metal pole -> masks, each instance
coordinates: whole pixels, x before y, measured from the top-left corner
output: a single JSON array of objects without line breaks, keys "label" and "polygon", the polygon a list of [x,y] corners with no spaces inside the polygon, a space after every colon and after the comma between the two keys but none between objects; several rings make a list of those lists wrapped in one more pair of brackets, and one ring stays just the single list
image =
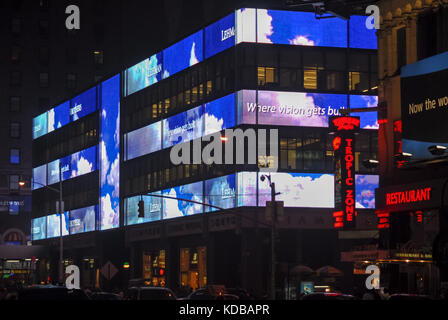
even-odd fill
[{"label": "metal pole", "polygon": [[276,295],[276,267],[275,246],[276,224],[277,216],[276,218],[275,188],[275,183],[270,183],[271,189],[271,199],[273,207],[272,227],[271,230],[271,299],[275,301]]},{"label": "metal pole", "polygon": [[60,242],[59,263],[59,281],[61,285],[63,284],[63,280],[64,276],[63,271],[63,237],[62,226],[63,212],[62,191],[62,174],[61,161],[59,161],[59,203],[60,223]]}]

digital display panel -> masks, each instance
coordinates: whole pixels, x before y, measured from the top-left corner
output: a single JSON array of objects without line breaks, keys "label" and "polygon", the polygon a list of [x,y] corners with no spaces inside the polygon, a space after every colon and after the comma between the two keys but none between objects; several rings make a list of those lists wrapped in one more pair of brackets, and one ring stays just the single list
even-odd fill
[{"label": "digital display panel", "polygon": [[[258,116],[258,124],[269,125],[302,126],[300,127],[328,127],[329,116],[340,115],[340,109],[346,109],[350,100],[350,108],[356,108],[375,107],[378,103],[378,96],[333,94],[294,92],[258,91],[258,105],[256,102],[256,90],[243,90],[238,92],[238,124],[255,124]],[[351,113],[352,116],[360,115],[361,123],[361,129],[378,129],[377,114],[374,110],[373,112]]]},{"label": "digital display panel", "polygon": [[356,175],[355,177],[356,181],[355,186],[356,184],[356,208],[363,209],[363,208],[370,209],[375,209],[375,189],[379,187],[379,175]]},{"label": "digital display panel", "polygon": [[95,231],[97,206],[89,206],[91,207],[82,208],[70,211],[70,224],[69,222],[70,230],[70,234],[74,234],[86,232]]},{"label": "digital display panel", "polygon": [[195,201],[203,203],[203,189],[202,191],[203,183],[201,182],[197,182],[191,184],[175,187],[169,189],[163,190],[163,195],[168,197],[179,198],[175,199],[163,198],[163,219],[167,219],[191,215],[201,213],[203,212],[203,205],[181,200],[178,200],[183,199]]},{"label": "digital display panel", "polygon": [[[378,96],[356,95],[349,95],[350,103],[350,108],[359,108],[378,107]],[[357,113],[355,112],[349,114],[352,116],[360,116],[360,129],[377,129],[379,128],[377,116],[377,111],[368,112]]]},{"label": "digital display panel", "polygon": [[100,171],[100,199],[99,230],[105,230],[119,227],[119,195],[120,161],[120,126],[119,122],[120,118],[120,76],[119,74],[105,81],[101,85],[101,106],[100,121],[101,131],[98,155]]},{"label": "digital display panel", "polygon": [[93,146],[93,147],[80,151],[71,155],[71,160],[70,169],[71,173],[70,177],[72,178],[76,177],[95,171],[97,168],[96,162],[97,150],[97,146]]},{"label": "digital display panel", "polygon": [[237,172],[237,192],[238,190],[237,199],[237,207],[248,206],[257,206],[257,172]]},{"label": "digital display panel", "polygon": [[48,111],[48,133],[68,124],[70,120],[70,102],[68,101]]},{"label": "digital display panel", "polygon": [[[234,208],[236,203],[235,202],[236,198],[235,197],[236,194],[235,189],[235,175],[230,175],[216,178],[205,181],[205,203],[216,206],[223,209]],[[205,211],[210,212],[220,210],[217,208],[205,206]]]},{"label": "digital display panel", "polygon": [[335,115],[339,115],[339,108],[347,108],[347,95],[335,94],[323,94],[299,92],[258,91],[258,105],[256,102],[256,93],[252,90],[243,90],[238,93],[238,109],[239,123],[251,124],[255,124],[258,115],[258,124],[312,127],[328,127],[329,116]]},{"label": "digital display panel", "polygon": [[256,42],[256,9],[250,8],[244,8],[236,11],[236,16],[237,36],[236,43],[238,44],[242,42]]},{"label": "digital display panel", "polygon": [[347,22],[339,18],[325,19],[316,19],[315,14],[311,12],[285,11],[257,9],[257,38],[259,43],[289,44],[291,45],[314,46],[347,47]]},{"label": "digital display panel", "polygon": [[161,123],[160,121],[144,127],[130,132],[125,135],[126,143],[126,147],[127,151],[125,160],[130,160],[146,154],[152,153],[161,149]]},{"label": "digital display panel", "polygon": [[[126,199],[126,224],[131,225],[161,220],[162,216],[162,198],[160,197],[150,196],[153,195],[157,195],[161,196],[162,193],[159,191],[147,195],[131,197]],[[141,199],[144,201],[144,218],[138,217],[138,204]]]},{"label": "digital display panel", "polygon": [[[47,238],[52,238],[61,236],[60,235],[60,214],[55,214],[47,216]],[[64,212],[63,218],[62,221],[62,232],[63,236],[68,235],[69,233],[69,212]]]},{"label": "digital display panel", "polygon": [[148,58],[132,67],[126,70],[127,91],[127,95],[129,95],[140,90],[160,81],[162,78],[162,53],[157,53]]},{"label": "digital display panel", "polygon": [[357,16],[353,15],[355,16],[350,16],[349,25],[349,44],[350,48],[369,49],[377,49],[377,38],[375,29],[367,29],[365,24],[368,17],[366,16]]},{"label": "digital display panel", "polygon": [[189,67],[194,65],[203,60],[203,30],[198,32],[171,46],[163,51],[163,79],[165,79],[172,75]]},{"label": "digital display panel", "polygon": [[204,136],[218,132],[235,126],[235,94],[234,93],[208,103],[204,104]]},{"label": "digital display panel", "polygon": [[47,118],[47,112],[33,118],[33,139],[39,138],[39,137],[48,133]]},{"label": "digital display panel", "polygon": [[[275,183],[275,189],[276,193],[281,193],[276,196],[276,200],[284,202],[284,207],[330,208],[334,208],[334,176],[330,174],[300,173],[270,173],[271,177],[271,181]],[[258,183],[259,187],[259,206],[265,206],[267,201],[271,201],[271,190],[268,179],[261,180],[261,174],[259,174]]]},{"label": "digital display panel", "polygon": [[163,120],[163,147],[167,148],[177,144],[199,138],[202,136],[203,129],[203,125],[202,116],[203,112],[202,105],[198,107],[168,118]]},{"label": "digital display panel", "polygon": [[48,185],[50,185],[59,182],[59,159],[52,162],[48,163],[47,172]]},{"label": "digital display panel", "polygon": [[235,45],[235,14],[231,14],[226,17],[211,25],[205,28],[204,34],[205,36],[205,57],[206,59],[218,53]]},{"label": "digital display panel", "polygon": [[97,88],[96,87],[84,92],[71,100],[70,117],[70,121],[75,121],[93,112],[97,109]]},{"label": "digital display panel", "polygon": [[33,169],[32,190],[35,190],[47,185],[47,166],[46,164],[41,166],[34,168]]},{"label": "digital display panel", "polygon": [[31,234],[32,240],[39,240],[46,239],[46,228],[47,224],[46,223],[46,218],[48,217],[42,217],[38,218],[32,219],[31,226],[32,227]]}]

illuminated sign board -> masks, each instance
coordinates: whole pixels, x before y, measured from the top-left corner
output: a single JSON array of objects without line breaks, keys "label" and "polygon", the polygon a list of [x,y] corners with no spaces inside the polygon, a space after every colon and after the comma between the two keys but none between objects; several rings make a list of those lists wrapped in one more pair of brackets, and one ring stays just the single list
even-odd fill
[{"label": "illuminated sign board", "polygon": [[70,171],[71,173],[70,178],[77,177],[97,170],[96,160],[97,152],[97,146],[93,146],[93,147],[77,152],[71,155]]},{"label": "illuminated sign board", "polygon": [[415,189],[396,192],[392,192],[386,193],[386,205],[391,205],[407,203],[418,202],[423,201],[427,201],[431,200],[431,187],[427,187],[425,188]]},{"label": "illuminated sign board", "polygon": [[160,81],[162,78],[162,53],[157,53],[130,68],[125,71],[126,80],[126,91],[125,95],[129,95],[140,90]]},{"label": "illuminated sign board", "polygon": [[71,100],[70,115],[70,119],[72,122],[93,112],[97,109],[97,88],[95,87],[91,89],[84,92]]},{"label": "illuminated sign board", "polygon": [[97,206],[89,206],[91,207],[82,208],[70,211],[70,218],[69,222],[70,234],[74,234],[86,232],[95,231],[97,211]]},{"label": "illuminated sign board", "polygon": [[38,218],[32,219],[31,224],[31,236],[32,240],[41,240],[46,238],[47,218],[48,217],[42,217]]},{"label": "illuminated sign board", "polygon": [[206,59],[218,53],[235,45],[236,32],[235,27],[235,14],[231,14],[226,17],[211,25],[205,28],[204,37],[205,35],[205,57]]},{"label": "illuminated sign board", "polygon": [[164,50],[163,51],[163,73],[162,78],[164,79],[200,62],[203,60],[203,29]]},{"label": "illuminated sign board", "polygon": [[[205,181],[205,203],[226,209],[235,207],[235,198],[236,194],[235,183],[235,175],[230,175],[216,178]],[[220,209],[206,206],[205,209],[206,212],[210,212],[215,211]]]},{"label": "illuminated sign board", "polygon": [[167,148],[180,143],[189,141],[201,137],[203,133],[203,123],[202,119],[203,111],[202,106],[198,107],[168,118],[163,120],[163,148]]},{"label": "illuminated sign board", "polygon": [[330,117],[330,129],[335,132],[335,136],[333,143],[335,158],[335,211],[333,215],[335,228],[344,228],[349,229],[355,227],[356,205],[356,181],[354,161],[355,131],[359,129],[360,123],[359,117],[343,116],[339,117]]},{"label": "illuminated sign board", "polygon": [[68,124],[70,120],[70,102],[68,101],[48,111],[48,133]]},{"label": "illuminated sign board", "polygon": [[151,153],[156,151],[161,150],[162,137],[161,136],[162,131],[161,128],[161,121],[149,125],[125,134],[125,145],[126,143],[125,151],[126,149],[125,161],[133,159],[143,155]]},{"label": "illuminated sign board", "polygon": [[366,29],[365,25],[367,17],[365,16],[361,16],[351,15],[349,22],[349,47],[351,48],[368,49],[372,49],[377,50],[377,38],[375,29]]},{"label": "illuminated sign board", "polygon": [[33,139],[39,138],[39,137],[48,133],[48,128],[47,123],[48,125],[47,118],[47,113],[44,113],[38,116],[33,119]]},{"label": "illuminated sign board", "polygon": [[[55,214],[47,216],[47,238],[59,237],[60,235],[60,214]],[[62,230],[63,236],[68,235],[69,233],[69,212],[64,212],[63,218],[62,221]]]},{"label": "illuminated sign board", "polygon": [[38,167],[34,168],[33,167],[32,186],[32,190],[38,189],[42,187],[47,185],[47,165],[45,164]]}]

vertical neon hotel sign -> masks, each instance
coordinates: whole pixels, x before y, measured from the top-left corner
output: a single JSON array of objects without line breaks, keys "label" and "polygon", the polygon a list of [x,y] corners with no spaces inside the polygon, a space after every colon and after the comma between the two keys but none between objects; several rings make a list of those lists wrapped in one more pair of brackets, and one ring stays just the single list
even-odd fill
[{"label": "vertical neon hotel sign", "polygon": [[356,203],[355,194],[355,176],[354,159],[355,133],[360,127],[360,117],[343,116],[341,117],[330,117],[330,129],[335,135],[332,143],[335,157],[335,210],[333,213],[335,228],[342,228],[349,229],[355,227],[355,220],[356,214],[355,207]]}]

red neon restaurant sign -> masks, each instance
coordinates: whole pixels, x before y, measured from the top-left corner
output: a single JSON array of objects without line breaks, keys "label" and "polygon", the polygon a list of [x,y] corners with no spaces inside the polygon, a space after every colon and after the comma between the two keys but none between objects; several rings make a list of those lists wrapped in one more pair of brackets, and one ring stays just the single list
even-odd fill
[{"label": "red neon restaurant sign", "polygon": [[330,118],[330,127],[332,127],[336,135],[333,141],[333,146],[335,154],[335,211],[333,214],[335,228],[354,228],[356,214],[355,207],[356,203],[355,194],[355,169],[354,160],[355,130],[359,129],[360,123],[359,117],[343,116],[345,117],[334,117]]},{"label": "red neon restaurant sign", "polygon": [[403,191],[386,193],[386,205],[394,205],[398,204],[411,203],[423,201],[427,201],[431,199],[431,187],[422,188],[414,189]]}]

